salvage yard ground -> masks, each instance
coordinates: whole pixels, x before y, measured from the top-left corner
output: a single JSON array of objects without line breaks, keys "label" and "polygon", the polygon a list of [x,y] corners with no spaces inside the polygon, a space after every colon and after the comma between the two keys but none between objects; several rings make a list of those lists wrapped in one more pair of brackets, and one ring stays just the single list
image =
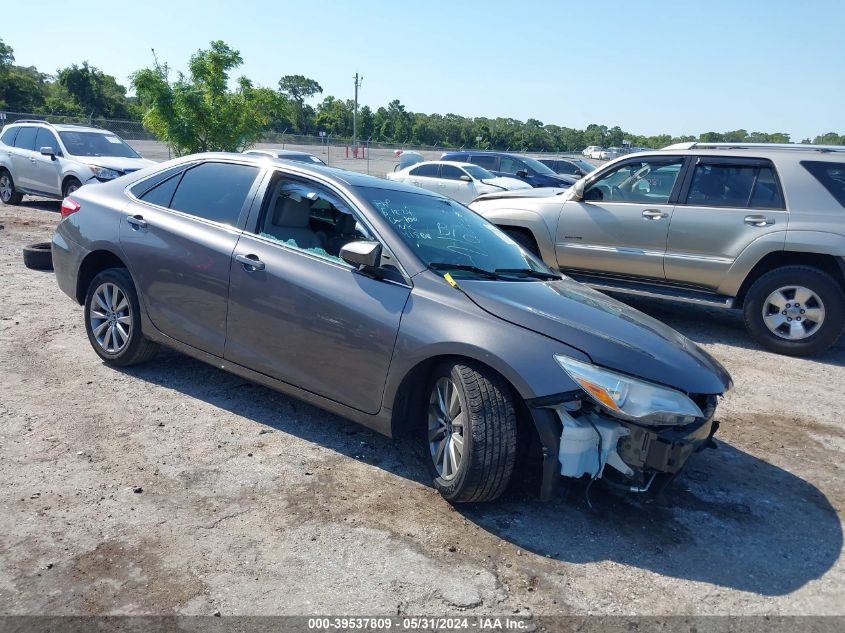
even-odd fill
[{"label": "salvage yard ground", "polygon": [[736,387],[721,404],[718,449],[696,455],[664,504],[614,495],[594,485],[589,509],[582,484],[571,485],[545,505],[517,487],[498,503],[453,509],[431,488],[412,443],[394,442],[339,418],[176,353],[166,351],[150,363],[122,371],[105,366],[90,348],[82,322],[82,309],[58,291],[53,274],[25,269],[20,248],[31,242],[48,240],[58,219],[58,203],[27,199],[21,206],[0,208],[0,613],[7,614],[409,614],[845,614],[845,566],[842,559],[845,498],[845,344],[816,359],[792,359],[761,351],[749,340],[738,315],[698,308],[638,301],[633,305],[673,326],[707,349],[732,372]]}]

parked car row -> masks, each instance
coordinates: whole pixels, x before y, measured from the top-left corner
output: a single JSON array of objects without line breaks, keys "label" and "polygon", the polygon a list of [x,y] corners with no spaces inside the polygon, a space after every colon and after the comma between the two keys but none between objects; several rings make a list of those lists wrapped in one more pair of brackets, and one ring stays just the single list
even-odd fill
[{"label": "parked car row", "polygon": [[497,176],[475,164],[444,161],[427,161],[387,174],[388,179],[414,185],[443,195],[464,204],[468,204],[480,195],[500,191],[526,189],[531,189],[530,185],[516,178]]},{"label": "parked car row", "polygon": [[614,146],[606,148],[599,146],[592,145],[587,147],[582,151],[582,155],[586,158],[597,160],[611,160],[619,157],[623,155],[647,151],[653,151],[649,148],[628,146],[626,147],[618,147]]}]

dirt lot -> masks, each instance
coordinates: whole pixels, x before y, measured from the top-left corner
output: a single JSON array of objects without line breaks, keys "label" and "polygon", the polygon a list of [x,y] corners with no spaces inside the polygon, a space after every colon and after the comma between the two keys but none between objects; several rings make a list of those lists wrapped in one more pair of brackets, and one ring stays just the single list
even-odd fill
[{"label": "dirt lot", "polygon": [[143,366],[121,371],[104,366],[90,348],[82,325],[82,309],[58,291],[52,273],[27,270],[21,263],[22,245],[48,239],[58,219],[56,203],[31,201],[0,212],[0,614],[178,614],[279,614],[845,614],[842,514],[845,509],[845,345],[813,361],[781,357],[755,349],[735,314],[650,303],[635,304],[701,343],[729,368],[737,385],[720,406],[720,449],[696,455],[666,505],[619,497],[593,487],[590,511],[581,485],[574,485],[546,505],[518,491],[491,505],[453,509],[430,488],[411,444],[387,440],[343,420],[170,351]]}]

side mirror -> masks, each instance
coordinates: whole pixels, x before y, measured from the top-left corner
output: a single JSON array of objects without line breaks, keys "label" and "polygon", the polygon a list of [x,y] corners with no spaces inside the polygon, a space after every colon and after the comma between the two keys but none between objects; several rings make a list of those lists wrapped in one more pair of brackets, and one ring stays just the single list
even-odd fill
[{"label": "side mirror", "polygon": [[39,149],[39,150],[41,154],[47,156],[51,157],[51,159],[55,160],[55,151],[52,147],[48,146],[44,146]]},{"label": "side mirror", "polygon": [[526,178],[528,174],[526,170],[518,170],[515,175],[519,178]]},{"label": "side mirror", "polygon": [[573,198],[576,200],[584,200],[585,183],[585,179],[579,179],[572,187],[574,194]]},{"label": "side mirror", "polygon": [[470,182],[473,180],[472,179],[469,175],[465,174],[462,174],[459,179],[462,181],[466,182]]},{"label": "side mirror", "polygon": [[359,268],[359,270],[372,269],[378,267],[381,257],[382,247],[380,243],[373,241],[360,240],[347,243],[341,248],[339,254],[341,259],[351,265]]}]

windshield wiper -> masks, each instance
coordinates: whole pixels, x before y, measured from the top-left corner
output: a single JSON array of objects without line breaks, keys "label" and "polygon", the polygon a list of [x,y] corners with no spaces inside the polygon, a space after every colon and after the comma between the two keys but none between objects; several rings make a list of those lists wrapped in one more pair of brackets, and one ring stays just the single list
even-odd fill
[{"label": "windshield wiper", "polygon": [[428,267],[433,270],[455,270],[471,272],[490,279],[498,279],[499,275],[495,272],[470,265],[454,263],[436,262],[428,263]]},{"label": "windshield wiper", "polygon": [[526,268],[502,268],[500,269],[495,269],[494,273],[503,274],[522,274],[541,279],[558,280],[562,277],[558,274]]}]

